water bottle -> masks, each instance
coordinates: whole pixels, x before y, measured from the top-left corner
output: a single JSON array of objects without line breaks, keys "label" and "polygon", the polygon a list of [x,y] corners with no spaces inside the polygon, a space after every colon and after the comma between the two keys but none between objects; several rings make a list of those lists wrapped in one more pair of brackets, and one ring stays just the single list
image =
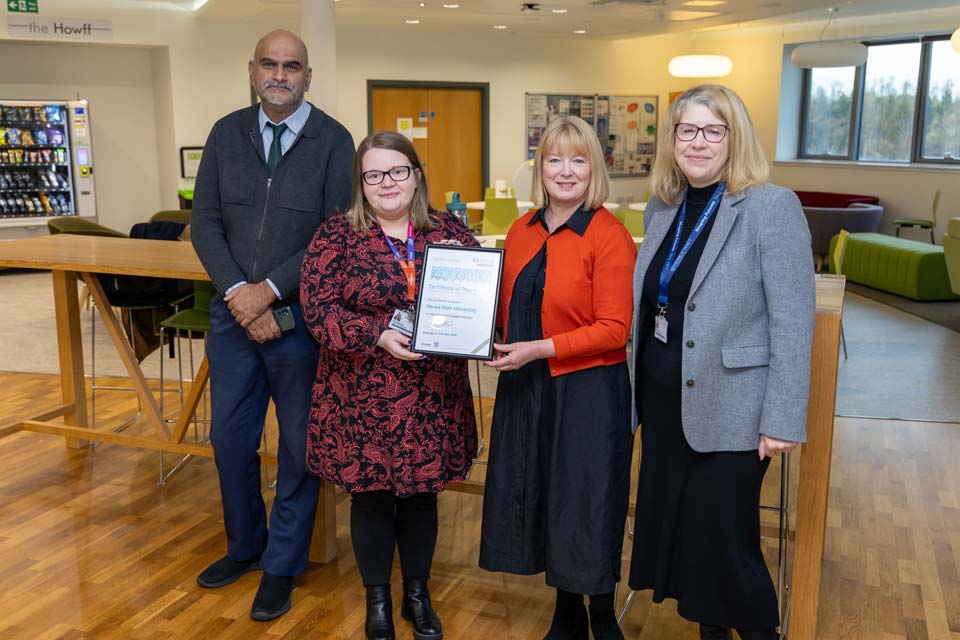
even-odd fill
[{"label": "water bottle", "polygon": [[457,217],[465,227],[470,228],[470,224],[469,217],[467,212],[466,203],[461,202],[459,192],[453,192],[451,195],[451,201],[446,205],[449,212]]}]

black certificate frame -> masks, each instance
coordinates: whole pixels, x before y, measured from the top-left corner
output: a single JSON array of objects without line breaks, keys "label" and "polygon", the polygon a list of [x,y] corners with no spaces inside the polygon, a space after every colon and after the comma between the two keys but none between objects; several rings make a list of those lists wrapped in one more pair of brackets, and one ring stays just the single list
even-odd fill
[{"label": "black certificate frame", "polygon": [[[498,308],[504,261],[504,249],[481,247],[470,247],[442,244],[427,244],[423,260],[420,278],[412,338],[411,351],[427,355],[433,355],[476,360],[491,360],[493,356],[493,344],[496,331],[497,309]],[[421,302],[428,274],[431,270],[431,252],[448,251],[448,250],[486,255],[495,255],[498,262],[496,280],[488,338],[485,343],[485,351],[481,353],[465,353],[453,352],[440,348],[433,349],[417,347],[418,336],[425,307]]]}]

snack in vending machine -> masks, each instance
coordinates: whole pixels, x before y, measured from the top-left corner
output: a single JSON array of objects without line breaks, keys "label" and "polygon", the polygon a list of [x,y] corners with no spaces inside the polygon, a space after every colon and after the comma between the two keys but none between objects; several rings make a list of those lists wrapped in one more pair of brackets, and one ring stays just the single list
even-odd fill
[{"label": "snack in vending machine", "polygon": [[59,204],[55,196],[51,196],[49,199],[49,203],[54,213],[60,213],[61,211]]},{"label": "snack in vending machine", "polygon": [[65,149],[61,148],[57,148],[55,153],[56,157],[56,162],[59,164],[66,164],[67,161]]},{"label": "snack in vending machine", "polygon": [[72,213],[72,209],[69,201],[65,198],[63,194],[57,194],[56,197],[60,207],[60,211],[63,213]]},{"label": "snack in vending machine", "polygon": [[55,128],[51,128],[49,132],[49,136],[50,144],[56,145],[60,145],[64,144],[64,135],[62,130]]},{"label": "snack in vending machine", "polygon": [[34,117],[34,113],[33,108],[29,107],[20,107],[20,120],[23,122],[33,122]]},{"label": "snack in vending machine", "polygon": [[43,162],[48,164],[53,162],[53,157],[54,155],[52,150],[48,149],[41,150],[41,154]]},{"label": "snack in vending machine", "polygon": [[39,150],[31,150],[27,153],[29,153],[29,162],[32,164],[38,164],[42,162],[42,156]]},{"label": "snack in vending machine", "polygon": [[32,131],[28,129],[25,129],[20,132],[21,144],[26,146],[35,144]]},{"label": "snack in vending machine", "polygon": [[42,122],[46,122],[48,118],[47,117],[47,110],[43,107],[34,107],[34,117],[35,121]]},{"label": "snack in vending machine", "polygon": [[50,122],[62,122],[61,107],[58,105],[46,105],[45,107],[47,115],[47,120]]},{"label": "snack in vending machine", "polygon": [[7,131],[5,127],[0,127],[0,145],[7,145],[6,132]]},{"label": "snack in vending machine", "polygon": [[7,130],[7,144],[12,145],[16,145],[20,144],[20,128],[11,128]]},{"label": "snack in vending machine", "polygon": [[41,205],[44,212],[49,213],[53,212],[52,208],[49,203],[49,200],[47,196],[44,192],[39,192],[38,197]]},{"label": "snack in vending machine", "polygon": [[19,112],[16,107],[5,107],[3,110],[3,119],[9,122],[19,122]]},{"label": "snack in vending machine", "polygon": [[32,200],[29,196],[24,195],[21,200],[23,204],[24,210],[31,214],[35,212],[34,206]]},{"label": "snack in vending machine", "polygon": [[67,180],[65,176],[60,174],[56,174],[56,178],[58,179],[59,183],[61,189],[65,190],[69,189],[69,185]]},{"label": "snack in vending machine", "polygon": [[10,164],[10,159],[9,154],[7,150],[0,150],[0,164]]},{"label": "snack in vending machine", "polygon": [[34,143],[38,145],[48,145],[48,135],[46,130],[41,129],[37,130],[33,133]]},{"label": "snack in vending machine", "polygon": [[22,149],[13,149],[9,151],[12,155],[12,164],[23,164],[24,160],[24,154]]}]

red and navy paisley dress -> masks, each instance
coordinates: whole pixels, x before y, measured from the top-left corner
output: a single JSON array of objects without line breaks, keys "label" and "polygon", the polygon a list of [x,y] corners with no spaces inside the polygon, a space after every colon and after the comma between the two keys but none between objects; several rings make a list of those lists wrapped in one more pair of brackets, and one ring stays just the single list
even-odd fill
[{"label": "red and navy paisley dress", "polygon": [[[307,249],[301,272],[300,301],[307,327],[321,346],[308,425],[306,464],[308,471],[344,487],[349,492],[388,490],[399,496],[442,491],[447,483],[465,479],[477,450],[477,431],[466,360],[432,356],[426,360],[400,361],[375,345],[395,309],[406,306],[406,278],[386,243],[392,240],[402,256],[406,254],[404,240],[387,239],[376,222],[368,233],[360,236],[341,215],[326,220]],[[415,232],[415,248],[418,279],[427,242],[477,246],[476,240],[454,216],[445,212],[436,212],[436,228]]]}]

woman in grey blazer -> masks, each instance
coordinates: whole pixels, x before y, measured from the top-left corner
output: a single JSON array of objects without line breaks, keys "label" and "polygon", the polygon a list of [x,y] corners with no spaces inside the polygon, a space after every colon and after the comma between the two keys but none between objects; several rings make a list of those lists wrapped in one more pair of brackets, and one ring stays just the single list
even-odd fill
[{"label": "woman in grey blazer", "polygon": [[767,183],[768,166],[745,106],[736,94],[720,85],[704,85],[688,90],[667,109],[653,174],[654,197],[646,208],[646,232],[634,272],[634,298],[639,304],[633,341],[635,414],[642,426],[642,450],[630,584],[634,590],[654,589],[653,601],[676,598],[681,617],[700,623],[701,639],[729,639],[734,628],[744,640],[775,638],[779,619],[775,590],[760,549],[759,491],[771,457],[804,442],[815,297],[810,237],[799,201],[792,191]]}]

